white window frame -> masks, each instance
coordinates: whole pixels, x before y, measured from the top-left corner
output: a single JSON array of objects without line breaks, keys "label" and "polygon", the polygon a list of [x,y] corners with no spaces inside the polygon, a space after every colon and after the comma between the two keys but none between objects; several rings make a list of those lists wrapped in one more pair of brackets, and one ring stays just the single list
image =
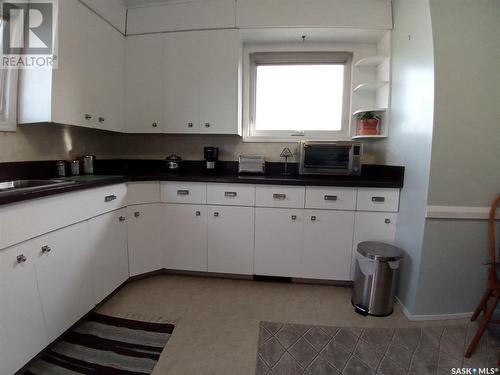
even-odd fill
[{"label": "white window frame", "polygon": [[[332,50],[325,46],[308,49],[295,49],[285,46],[270,45],[266,46],[245,46],[244,51],[243,77],[244,83],[243,106],[243,140],[247,142],[294,142],[302,140],[345,140],[350,139],[350,110],[351,100],[353,51],[339,50]],[[259,131],[255,129],[256,97],[256,71],[258,65],[271,64],[306,64],[308,63],[318,64],[325,63],[336,63],[345,65],[344,74],[344,91],[342,107],[342,128],[338,131],[307,131],[302,132],[290,131]]]},{"label": "white window frame", "polygon": [[[0,74],[4,75],[3,80],[5,87],[0,87],[0,90],[4,90],[4,94],[6,97],[6,113],[4,119],[0,118],[0,131],[12,132],[16,132],[17,122],[17,100],[18,78],[18,69],[0,69]],[[6,19],[4,15],[0,14],[0,17],[2,17],[2,22],[11,22],[12,20]],[[4,27],[1,24],[0,27]],[[0,58],[2,55],[0,52]],[[0,82],[2,81],[0,78]],[[0,47],[1,49],[1,42]]]}]

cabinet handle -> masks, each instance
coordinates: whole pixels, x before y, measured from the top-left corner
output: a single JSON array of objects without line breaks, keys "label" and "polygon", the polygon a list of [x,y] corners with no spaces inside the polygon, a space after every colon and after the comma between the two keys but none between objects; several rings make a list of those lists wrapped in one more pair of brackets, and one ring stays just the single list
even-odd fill
[{"label": "cabinet handle", "polygon": [[201,216],[201,212],[200,211],[196,211],[195,214],[197,216]]},{"label": "cabinet handle", "polygon": [[219,212],[214,212],[213,216],[214,214],[214,217],[219,217]]},{"label": "cabinet handle", "polygon": [[140,218],[140,212],[134,212],[134,217],[138,218],[139,216]]},{"label": "cabinet handle", "polygon": [[385,197],[372,197],[372,202],[381,203],[385,202]]},{"label": "cabinet handle", "polygon": [[99,116],[98,121],[101,123],[105,121],[105,118],[104,117],[100,117]]},{"label": "cabinet handle", "polygon": [[237,196],[237,192],[225,192],[225,197],[233,197],[233,198]]},{"label": "cabinet handle", "polygon": [[193,127],[193,123],[191,122],[190,122],[187,124],[189,128],[192,128]]},{"label": "cabinet handle", "polygon": [[286,199],[286,194],[273,194],[273,198],[275,199],[282,200]]},{"label": "cabinet handle", "polygon": [[119,219],[120,222],[123,222],[127,219],[123,216],[120,216]]},{"label": "cabinet handle", "polygon": [[324,198],[325,201],[337,201],[338,199],[339,198],[335,195],[325,195]]},{"label": "cabinet handle", "polygon": [[84,116],[86,120],[91,120],[92,118],[93,117],[89,114],[85,114]]},{"label": "cabinet handle", "polygon": [[315,216],[311,216],[311,221],[316,221],[317,219],[317,217]]},{"label": "cabinet handle", "polygon": [[386,217],[385,222],[386,224],[390,224],[391,223],[391,219],[387,218]]},{"label": "cabinet handle", "polygon": [[42,253],[47,254],[45,253],[50,253],[51,251],[51,250],[50,246],[46,245],[44,246],[42,246],[41,251]]},{"label": "cabinet handle", "polygon": [[158,125],[157,122],[153,122],[152,125],[153,128],[157,128]]},{"label": "cabinet handle", "polygon": [[296,215],[292,215],[291,218],[292,221],[294,221],[298,218],[297,217]]},{"label": "cabinet handle", "polygon": [[177,195],[189,195],[189,190],[177,190]]},{"label": "cabinet handle", "polygon": [[21,254],[16,257],[16,260],[19,265],[20,264],[26,262],[27,260],[26,256],[25,256],[22,254]]},{"label": "cabinet handle", "polygon": [[208,123],[205,123],[205,127],[208,128],[211,126],[210,123],[206,122]]},{"label": "cabinet handle", "polygon": [[117,199],[116,195],[108,195],[110,196],[105,196],[105,197],[104,201],[106,202],[110,202]]}]

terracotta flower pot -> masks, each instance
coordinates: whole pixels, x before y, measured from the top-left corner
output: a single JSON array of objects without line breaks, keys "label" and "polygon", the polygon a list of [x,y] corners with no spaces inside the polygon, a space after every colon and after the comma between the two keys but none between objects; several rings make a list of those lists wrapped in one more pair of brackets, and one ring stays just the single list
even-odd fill
[{"label": "terracotta flower pot", "polygon": [[377,119],[370,119],[368,120],[359,120],[358,123],[358,135],[379,135],[379,120]]}]

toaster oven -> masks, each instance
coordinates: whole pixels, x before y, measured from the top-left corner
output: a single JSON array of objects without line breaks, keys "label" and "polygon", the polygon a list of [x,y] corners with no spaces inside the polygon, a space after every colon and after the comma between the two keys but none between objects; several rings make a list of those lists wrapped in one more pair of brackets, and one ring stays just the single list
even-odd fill
[{"label": "toaster oven", "polygon": [[303,141],[299,143],[299,157],[300,163],[299,170],[300,174],[306,175],[310,174],[331,175],[361,175],[361,167],[362,145],[356,142],[342,141],[331,142],[329,141]]}]

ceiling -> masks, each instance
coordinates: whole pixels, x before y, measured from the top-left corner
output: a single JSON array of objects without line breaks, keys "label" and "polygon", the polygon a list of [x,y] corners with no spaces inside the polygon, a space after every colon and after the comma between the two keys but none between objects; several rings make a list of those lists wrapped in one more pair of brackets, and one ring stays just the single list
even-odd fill
[{"label": "ceiling", "polygon": [[147,6],[161,4],[176,2],[179,2],[179,0],[123,0],[126,5],[127,8],[139,7],[143,6]]}]

